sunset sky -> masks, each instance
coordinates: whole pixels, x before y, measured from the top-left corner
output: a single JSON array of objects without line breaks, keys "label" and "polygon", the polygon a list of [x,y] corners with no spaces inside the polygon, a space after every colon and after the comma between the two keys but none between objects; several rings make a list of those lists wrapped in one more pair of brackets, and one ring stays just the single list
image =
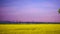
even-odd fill
[{"label": "sunset sky", "polygon": [[36,22],[60,22],[60,13],[59,15],[58,10],[60,7],[60,0],[0,0],[1,1],[1,5],[0,8],[1,6],[0,10],[1,8],[0,13],[0,21],[18,21],[29,22],[33,22],[31,21]]}]

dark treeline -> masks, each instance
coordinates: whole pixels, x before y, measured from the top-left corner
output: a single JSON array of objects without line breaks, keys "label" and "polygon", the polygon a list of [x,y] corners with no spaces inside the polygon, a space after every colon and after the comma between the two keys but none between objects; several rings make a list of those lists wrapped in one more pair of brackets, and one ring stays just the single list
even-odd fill
[{"label": "dark treeline", "polygon": [[0,24],[60,24],[60,22],[18,22],[6,21],[0,21]]}]

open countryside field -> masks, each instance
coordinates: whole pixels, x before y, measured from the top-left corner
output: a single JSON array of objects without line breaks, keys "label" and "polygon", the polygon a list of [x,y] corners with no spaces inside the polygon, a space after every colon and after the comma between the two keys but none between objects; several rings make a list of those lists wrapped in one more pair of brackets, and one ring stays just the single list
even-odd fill
[{"label": "open countryside field", "polygon": [[0,24],[0,34],[60,34],[60,24]]}]

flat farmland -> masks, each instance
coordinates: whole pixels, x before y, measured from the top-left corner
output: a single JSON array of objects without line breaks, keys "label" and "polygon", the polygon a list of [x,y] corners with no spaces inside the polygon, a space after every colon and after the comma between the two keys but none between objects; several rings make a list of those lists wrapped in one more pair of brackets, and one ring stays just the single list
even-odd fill
[{"label": "flat farmland", "polygon": [[0,24],[0,34],[60,34],[60,24]]}]

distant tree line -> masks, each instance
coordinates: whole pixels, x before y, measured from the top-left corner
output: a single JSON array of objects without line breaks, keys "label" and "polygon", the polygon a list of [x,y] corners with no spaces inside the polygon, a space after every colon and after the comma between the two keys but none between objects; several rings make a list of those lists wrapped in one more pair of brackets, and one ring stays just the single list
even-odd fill
[{"label": "distant tree line", "polygon": [[5,21],[0,21],[0,24],[60,24],[60,22],[17,22]]}]

